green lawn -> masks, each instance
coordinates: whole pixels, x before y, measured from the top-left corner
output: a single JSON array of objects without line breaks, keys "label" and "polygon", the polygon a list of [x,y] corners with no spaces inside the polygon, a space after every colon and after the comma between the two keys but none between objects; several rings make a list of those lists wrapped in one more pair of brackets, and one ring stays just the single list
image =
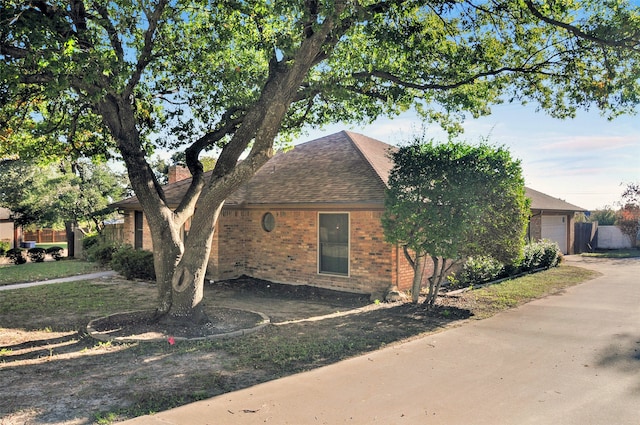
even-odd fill
[{"label": "green lawn", "polygon": [[45,249],[56,246],[65,249],[67,249],[67,243],[65,242],[58,242],[56,243],[40,243],[35,245],[38,247],[43,248]]},{"label": "green lawn", "polygon": [[478,318],[488,317],[500,311],[508,309],[548,295],[558,293],[569,287],[598,276],[597,272],[583,268],[562,264],[563,265],[541,272],[527,275],[472,291],[477,303],[475,313]]},{"label": "green lawn", "polygon": [[102,269],[98,264],[76,259],[65,259],[60,261],[48,261],[40,263],[28,263],[21,265],[6,264],[0,265],[0,285],[37,281],[95,272]]},{"label": "green lawn", "polygon": [[582,253],[581,255],[586,257],[607,258],[631,258],[640,257],[640,249],[637,248],[633,249],[629,249],[607,250],[602,250],[591,253]]}]

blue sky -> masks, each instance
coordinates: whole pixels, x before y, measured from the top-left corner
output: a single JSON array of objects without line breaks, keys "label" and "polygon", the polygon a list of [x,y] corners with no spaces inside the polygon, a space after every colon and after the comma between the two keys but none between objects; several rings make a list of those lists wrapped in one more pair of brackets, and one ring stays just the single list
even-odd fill
[{"label": "blue sky", "polygon": [[[492,115],[480,119],[468,120],[464,123],[465,133],[459,138],[474,143],[486,136],[492,144],[506,146],[514,157],[521,160],[527,186],[586,209],[593,210],[608,206],[616,207],[623,189],[622,184],[633,181],[640,182],[640,116],[625,116],[609,121],[597,112],[580,112],[575,119],[560,120],[552,118],[542,112],[536,112],[534,108],[515,104],[494,106]],[[394,119],[380,119],[367,126],[332,125],[322,130],[310,130],[306,141],[342,130],[351,130],[393,145],[401,145],[421,130],[421,122],[414,114],[408,113]],[[438,126],[427,127],[427,137],[445,141],[447,137]]]}]

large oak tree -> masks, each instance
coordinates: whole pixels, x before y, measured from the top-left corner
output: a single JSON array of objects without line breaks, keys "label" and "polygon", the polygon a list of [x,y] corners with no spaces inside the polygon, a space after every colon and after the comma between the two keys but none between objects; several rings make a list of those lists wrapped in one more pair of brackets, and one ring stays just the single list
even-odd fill
[{"label": "large oak tree", "polygon": [[[178,320],[204,321],[201,307],[204,274],[215,224],[226,197],[248,179],[274,154],[274,141],[285,141],[304,126],[340,121],[366,121],[412,108],[452,129],[463,114],[488,115],[490,105],[502,101],[533,102],[556,117],[570,117],[576,109],[596,106],[612,116],[632,111],[638,100],[640,21],[637,9],[617,0],[554,1],[536,0],[321,0],[114,0],[0,0],[0,151],[28,156],[121,156],[151,227],[159,292],[158,315]],[[148,161],[153,146],[183,149],[193,180],[180,205],[171,209]],[[221,151],[211,177],[205,180],[198,155],[215,147]],[[193,215],[189,237],[182,241],[180,226]]]}]

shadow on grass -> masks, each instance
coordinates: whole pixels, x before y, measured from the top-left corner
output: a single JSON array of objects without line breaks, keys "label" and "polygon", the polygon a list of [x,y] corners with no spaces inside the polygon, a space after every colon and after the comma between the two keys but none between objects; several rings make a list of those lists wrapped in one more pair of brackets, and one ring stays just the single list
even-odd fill
[{"label": "shadow on grass", "polygon": [[11,345],[3,345],[1,348],[0,361],[6,365],[10,365],[11,363],[26,360],[30,360],[47,358],[51,359],[54,355],[57,356],[76,352],[87,349],[94,345],[95,341],[87,336],[79,333],[71,333],[67,335],[45,339],[33,340]]},{"label": "shadow on grass", "polygon": [[78,332],[44,338],[39,334],[38,338],[5,346],[0,365],[3,387],[12,389],[0,402],[0,417],[11,423],[62,423],[81,417],[89,424],[103,417],[115,421],[156,412],[254,385],[281,377],[323,366],[429,332],[437,330],[470,316],[468,311],[450,308],[427,314],[421,306],[399,304],[351,315],[282,325],[270,325],[261,332],[243,337],[209,341],[182,341],[174,343],[117,344],[99,343]]}]

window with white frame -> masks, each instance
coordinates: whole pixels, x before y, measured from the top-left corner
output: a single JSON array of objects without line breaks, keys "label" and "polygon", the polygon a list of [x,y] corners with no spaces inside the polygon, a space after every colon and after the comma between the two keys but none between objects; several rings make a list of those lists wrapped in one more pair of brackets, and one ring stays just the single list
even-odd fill
[{"label": "window with white frame", "polygon": [[349,213],[319,213],[319,232],[318,236],[319,256],[319,273],[324,273],[342,275],[349,275]]}]

